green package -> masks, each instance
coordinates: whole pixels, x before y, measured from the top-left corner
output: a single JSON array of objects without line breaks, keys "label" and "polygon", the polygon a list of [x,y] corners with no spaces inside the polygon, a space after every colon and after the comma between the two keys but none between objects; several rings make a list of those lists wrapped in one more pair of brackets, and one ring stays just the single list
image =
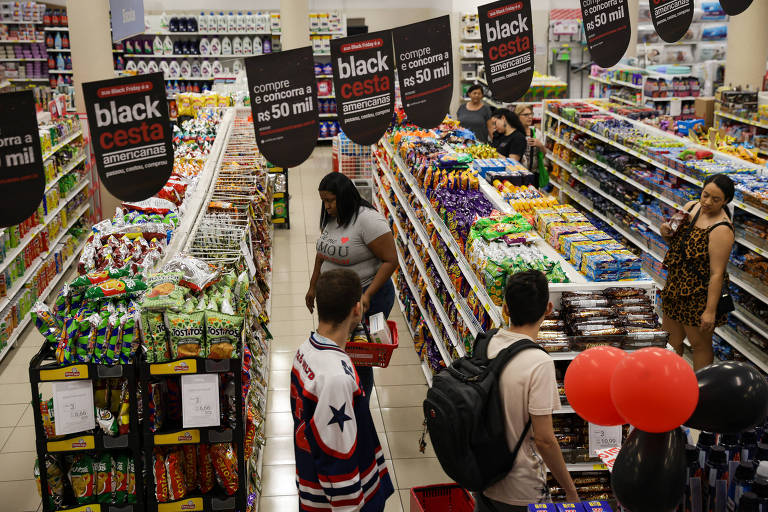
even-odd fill
[{"label": "green package", "polygon": [[205,311],[205,317],[207,354],[205,357],[213,359],[220,359],[237,358],[237,353],[238,343],[243,324],[243,317],[215,312]]},{"label": "green package", "polygon": [[147,362],[154,363],[164,362],[170,359],[168,348],[168,334],[164,322],[163,313],[148,311],[142,316],[144,339],[147,352]]},{"label": "green package", "polygon": [[95,480],[94,493],[98,503],[110,503],[113,501],[112,486],[112,459],[110,453],[104,453],[99,457],[93,460],[93,468],[95,475]]},{"label": "green package", "polygon": [[195,357],[205,357],[205,312],[201,311],[189,314],[183,313],[175,313],[169,311],[165,313],[165,324],[168,332],[172,358]]},{"label": "green package", "polygon": [[123,504],[126,500],[128,483],[128,456],[124,455],[118,455],[113,457],[112,470],[112,485],[114,496],[114,504],[119,505]]},{"label": "green package", "polygon": [[94,464],[93,459],[88,455],[77,455],[71,465],[68,474],[75,498],[78,504],[83,505],[93,503],[94,492],[96,487]]}]

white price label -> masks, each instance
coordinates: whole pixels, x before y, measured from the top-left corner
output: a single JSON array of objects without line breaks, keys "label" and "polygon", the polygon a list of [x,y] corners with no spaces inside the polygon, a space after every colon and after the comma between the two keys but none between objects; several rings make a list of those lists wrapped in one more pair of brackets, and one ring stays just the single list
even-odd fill
[{"label": "white price label", "polygon": [[589,423],[589,450],[591,458],[597,456],[597,450],[603,450],[611,448],[616,448],[621,446],[622,426],[602,426]]},{"label": "white price label", "polygon": [[181,375],[182,408],[183,428],[220,426],[219,379],[218,374],[202,374],[200,375]]},{"label": "white price label", "polygon": [[257,270],[253,260],[253,256],[249,247],[244,238],[240,240],[240,248],[243,255],[244,255],[249,272],[251,280],[255,279],[257,272]]},{"label": "white price label", "polygon": [[82,432],[95,427],[93,392],[92,380],[79,380],[77,381],[54,382],[52,386],[55,423],[55,435],[63,435]]}]

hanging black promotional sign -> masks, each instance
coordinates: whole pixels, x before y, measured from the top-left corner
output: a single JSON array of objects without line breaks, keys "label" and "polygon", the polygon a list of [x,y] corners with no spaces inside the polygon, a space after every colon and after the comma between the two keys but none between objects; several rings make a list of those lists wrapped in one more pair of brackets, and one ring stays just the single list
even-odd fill
[{"label": "hanging black promotional sign", "polygon": [[319,126],[317,106],[317,86],[314,70],[313,52],[311,46],[244,59],[247,76],[257,145],[267,160],[277,166],[287,168],[294,167],[305,161],[311,154],[315,147],[319,132]]},{"label": "hanging black promotional sign", "polygon": [[530,0],[503,0],[477,7],[478,11],[485,69],[486,80],[494,98],[508,102],[518,101],[528,90],[534,74],[534,53],[533,30]]},{"label": "hanging black promotional sign", "polygon": [[96,164],[101,180],[110,193],[124,201],[136,201],[148,198],[160,191],[172,174],[174,156],[165,85],[162,72],[86,83],[82,84],[87,115]]},{"label": "hanging black promotional sign", "polygon": [[580,0],[585,33],[592,60],[603,68],[610,68],[620,61],[627,49],[631,38],[631,32],[627,0]]},{"label": "hanging black promotional sign", "polygon": [[6,227],[18,224],[32,215],[37,209],[44,196],[45,182],[39,132],[34,98],[31,90],[0,94],[0,189],[3,195],[0,205],[0,227]]},{"label": "hanging black promotional sign", "polygon": [[752,3],[753,0],[719,0],[721,6],[727,15],[734,16],[740,14],[746,10]]},{"label": "hanging black promotional sign", "polygon": [[652,21],[656,31],[665,42],[672,43],[679,41],[687,32],[693,19],[694,5],[692,0],[650,0],[650,8]]},{"label": "hanging black promotional sign", "polygon": [[450,17],[445,16],[396,28],[392,32],[398,71],[398,79],[400,83],[400,94],[405,112],[409,121],[424,128],[433,128],[440,124],[449,110],[453,88],[453,73],[450,22]]},{"label": "hanging black promotional sign", "polygon": [[333,80],[336,98],[338,118],[342,129],[349,138],[360,145],[370,145],[376,143],[385,132],[392,120],[394,112],[394,62],[392,50],[392,36],[390,31],[380,31],[367,34],[331,40],[331,53],[333,72]]}]

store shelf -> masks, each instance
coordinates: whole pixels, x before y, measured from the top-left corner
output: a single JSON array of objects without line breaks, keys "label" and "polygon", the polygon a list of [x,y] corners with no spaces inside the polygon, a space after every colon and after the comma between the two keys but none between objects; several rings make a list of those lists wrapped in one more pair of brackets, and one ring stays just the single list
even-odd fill
[{"label": "store shelf", "polygon": [[570,472],[597,471],[608,470],[608,468],[605,464],[597,462],[593,463],[576,463],[566,464],[566,469]]},{"label": "store shelf", "polygon": [[433,381],[433,377],[431,371],[431,370],[426,362],[422,360],[421,363],[422,370],[424,374],[427,381],[428,386],[432,388]]},{"label": "store shelf", "polygon": [[[420,221],[388,168],[376,156],[378,163],[396,196],[402,208],[412,225],[422,245],[427,248],[428,253],[450,297],[453,301],[459,314],[472,335],[476,336],[482,330],[478,321],[473,315],[466,303],[465,298],[457,293],[443,263],[429,241],[430,239]],[[374,172],[373,177],[380,191],[384,189],[379,181],[378,174]],[[381,194],[382,198],[391,212],[395,211],[385,195]],[[400,227],[397,217],[393,214],[394,218],[401,233],[405,233]]]},{"label": "store shelf", "polygon": [[71,49],[58,48],[47,48],[48,53],[49,52],[66,53],[70,53],[71,51]]},{"label": "store shelf", "polygon": [[24,25],[40,25],[44,24],[42,20],[36,21],[30,21],[10,20],[0,20],[0,24]]},{"label": "store shelf", "polygon": [[638,106],[638,102],[629,100],[618,96],[611,95],[608,100],[612,101],[617,102],[631,106]]},{"label": "store shelf", "polygon": [[171,36],[176,35],[180,36],[199,35],[235,36],[250,35],[275,36],[279,36],[281,33],[267,32],[262,31],[260,32],[251,31],[241,32],[217,31],[176,31],[174,32],[165,30],[167,31],[145,31],[143,35],[166,35]]},{"label": "store shelf", "polygon": [[[430,387],[432,386],[433,380],[432,372],[427,363],[427,362],[422,359],[421,362],[421,367],[428,385]],[[402,303],[397,295],[396,295],[395,299],[400,308],[400,309],[404,316],[406,313],[406,308]],[[407,319],[404,323],[405,323],[410,334],[412,340],[416,337],[414,332],[412,328]]]},{"label": "store shelf", "polygon": [[43,58],[0,58],[0,62],[45,62],[49,59]]},{"label": "store shelf", "polygon": [[400,156],[396,154],[388,141],[382,139],[382,144],[392,160],[396,163],[407,182],[438,233],[448,247],[456,260],[459,267],[468,283],[482,305],[488,313],[495,326],[503,325],[501,309],[492,302],[484,286],[480,281],[467,261],[458,244],[451,233],[434,210],[416,181],[405,164],[401,160]]},{"label": "store shelf", "polygon": [[612,85],[611,81],[609,79],[595,76],[589,76],[588,78],[593,81],[601,83],[607,85]]},{"label": "store shelf", "polygon": [[317,141],[330,141],[334,139],[334,137],[318,137]]},{"label": "store shelf", "polygon": [[82,135],[82,130],[77,130],[77,131],[65,137],[64,139],[54,146],[47,152],[43,154],[43,161],[46,161],[52,157],[56,153],[64,147]]},{"label": "store shelf", "polygon": [[575,414],[575,410],[570,406],[566,405],[561,405],[561,408],[553,411],[553,414]]},{"label": "store shelf", "polygon": [[48,70],[49,74],[72,74],[74,73],[73,70],[64,70],[54,69],[50,69]]},{"label": "store shelf", "polygon": [[315,77],[318,78],[333,78],[333,75],[331,74],[316,74]]},{"label": "store shelf", "polygon": [[683,97],[662,97],[658,98],[652,97],[645,97],[643,101],[662,102],[666,102],[675,100],[686,101],[694,101],[699,97],[693,96],[685,96]]},{"label": "store shelf", "polygon": [[264,55],[265,54],[227,54],[213,55],[191,54],[135,54],[127,53],[123,55],[127,59],[133,58],[134,59],[209,59],[224,60],[231,59],[246,58]]},{"label": "store shelf", "polygon": [[407,271],[402,269],[407,268],[404,260],[399,248],[396,245],[396,248],[402,276],[405,280],[417,305],[422,316],[422,319],[427,326],[431,334],[435,344],[444,361],[448,366],[452,361],[451,357],[446,353],[444,343],[440,336],[438,331],[426,309],[422,304],[422,297]]},{"label": "store shelf", "polygon": [[768,372],[768,355],[757,348],[730,327],[724,326],[715,329],[715,333],[744,355],[764,372]]},{"label": "store shelf", "polygon": [[30,78],[22,77],[18,78],[10,77],[5,78],[9,81],[14,82],[48,82],[49,78],[40,77]]},{"label": "store shelf", "polygon": [[743,308],[740,304],[736,303],[735,305],[735,309],[732,313],[734,316],[759,333],[763,334],[768,333],[768,323],[760,319],[755,315]]},{"label": "store shelf", "polygon": [[69,31],[69,28],[67,27],[44,27],[43,30],[47,32],[50,31],[54,32],[57,31]]},{"label": "store shelf", "polygon": [[765,129],[768,129],[768,124],[764,123],[754,120],[738,116],[728,113],[716,110],[715,113],[716,116],[729,119],[745,124]]},{"label": "store shelf", "polygon": [[318,115],[321,118],[337,118],[339,114],[335,113],[322,113]]},{"label": "store shelf", "polygon": [[334,99],[336,96],[333,94],[329,95],[318,95],[317,99]]},{"label": "store shelf", "polygon": [[216,79],[215,77],[203,78],[205,77],[182,77],[178,76],[180,77],[165,77],[164,80],[167,81],[212,81]]},{"label": "store shelf", "polygon": [[0,40],[0,44],[22,44],[39,43],[43,43],[46,41],[42,40],[16,40],[2,39],[4,40]]},{"label": "store shelf", "polygon": [[616,85],[620,86],[625,87],[641,90],[643,89],[643,85],[635,84],[618,80],[611,79],[610,81],[612,85]]},{"label": "store shelf", "polygon": [[764,287],[754,279],[744,273],[730,262],[728,265],[728,272],[730,281],[745,290],[758,299],[767,304],[768,304],[768,291],[760,289]]},{"label": "store shelf", "polygon": [[315,52],[314,51],[313,56],[329,56],[332,54],[329,52]]}]

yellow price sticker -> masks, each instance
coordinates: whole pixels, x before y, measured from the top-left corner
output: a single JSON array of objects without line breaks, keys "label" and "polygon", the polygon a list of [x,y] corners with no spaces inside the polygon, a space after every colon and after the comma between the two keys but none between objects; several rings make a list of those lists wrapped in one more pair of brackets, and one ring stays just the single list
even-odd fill
[{"label": "yellow price sticker", "polygon": [[87,436],[79,436],[77,437],[59,441],[47,441],[47,448],[49,452],[55,452],[79,450],[90,450],[95,449],[95,440],[94,436],[91,435]]},{"label": "yellow price sticker", "polygon": [[593,470],[606,470],[607,468],[608,467],[604,464],[594,464],[592,467]]},{"label": "yellow price sticker", "polygon": [[202,511],[204,508],[203,497],[196,497],[194,498],[187,498],[171,503],[158,503],[157,508],[158,512],[189,512]]}]

